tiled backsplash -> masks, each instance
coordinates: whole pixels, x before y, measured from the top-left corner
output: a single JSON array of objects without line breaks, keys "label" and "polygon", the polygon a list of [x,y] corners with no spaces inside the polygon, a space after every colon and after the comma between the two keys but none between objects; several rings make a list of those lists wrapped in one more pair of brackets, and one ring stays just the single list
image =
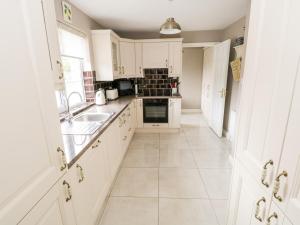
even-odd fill
[{"label": "tiled backsplash", "polygon": [[[168,69],[164,68],[160,68],[156,69],[144,69],[144,78],[131,78],[133,86],[137,82],[138,86],[139,95],[146,96],[171,96],[172,93],[170,84],[173,83],[178,82],[178,78],[174,77],[168,77]],[[113,82],[108,82],[96,81],[95,71],[87,71],[83,73],[84,81],[84,85],[86,96],[87,102],[94,102],[95,98],[95,92],[100,88],[106,89],[110,87],[117,87],[118,80],[112,81]]]},{"label": "tiled backsplash", "polygon": [[178,83],[178,78],[172,77],[168,77],[168,69],[162,68],[164,69],[145,69],[144,72],[144,78],[139,78],[138,77],[137,82],[139,89],[139,93],[140,95],[149,96],[169,96],[172,94],[170,85],[173,81]]}]

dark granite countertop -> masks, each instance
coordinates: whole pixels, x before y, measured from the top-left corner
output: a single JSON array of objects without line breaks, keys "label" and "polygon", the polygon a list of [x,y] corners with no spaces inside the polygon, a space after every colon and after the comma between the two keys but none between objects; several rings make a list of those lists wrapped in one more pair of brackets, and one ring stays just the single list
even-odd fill
[{"label": "dark granite countertop", "polygon": [[[64,150],[68,167],[69,168],[76,162],[93,143],[106,129],[123,111],[131,102],[136,96],[125,96],[113,101],[109,102],[105,105],[100,106],[94,105],[89,106],[85,111],[96,113],[107,113],[114,112],[114,115],[104,124],[92,135],[62,135],[63,138]],[[61,123],[67,123],[65,120]]]}]

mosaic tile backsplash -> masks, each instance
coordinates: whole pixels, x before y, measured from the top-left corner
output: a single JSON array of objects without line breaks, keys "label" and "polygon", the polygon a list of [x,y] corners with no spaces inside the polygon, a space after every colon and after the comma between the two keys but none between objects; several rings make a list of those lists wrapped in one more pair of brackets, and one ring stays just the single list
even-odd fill
[{"label": "mosaic tile backsplash", "polygon": [[[156,69],[144,69],[144,78],[130,78],[130,80],[134,89],[134,83],[138,84],[138,91],[140,96],[171,96],[172,94],[171,87],[171,83],[178,83],[179,79],[176,77],[168,77],[168,69],[164,68],[158,68]],[[95,98],[95,92],[100,88],[106,89],[110,87],[116,88],[119,80],[117,80],[110,82],[96,81],[95,76],[95,71],[91,72],[84,72],[84,83],[86,95],[87,102],[93,102]]]}]

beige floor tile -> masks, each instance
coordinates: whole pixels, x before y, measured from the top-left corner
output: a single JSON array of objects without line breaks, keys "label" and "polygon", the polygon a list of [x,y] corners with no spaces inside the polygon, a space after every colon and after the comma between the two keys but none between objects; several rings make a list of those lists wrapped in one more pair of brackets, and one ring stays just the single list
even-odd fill
[{"label": "beige floor tile", "polygon": [[229,157],[230,157],[229,153],[225,150],[204,150],[200,151],[193,151],[193,154],[195,158],[198,168],[230,168],[232,167],[230,161]]},{"label": "beige floor tile", "polygon": [[204,183],[209,196],[212,199],[228,199],[230,183],[231,179],[231,169],[200,169],[200,173]]},{"label": "beige floor tile", "polygon": [[176,150],[161,149],[160,152],[160,167],[167,167],[186,168],[197,168],[192,152],[185,149],[174,149]]},{"label": "beige floor tile", "polygon": [[211,200],[212,205],[215,211],[218,221],[220,225],[226,225],[228,212],[228,200]]},{"label": "beige floor tile", "polygon": [[120,172],[112,190],[111,196],[123,196],[144,197],[158,197],[158,169],[154,168],[121,168]]},{"label": "beige floor tile", "polygon": [[159,168],[159,197],[182,198],[206,198],[208,197],[203,183],[197,169],[193,169],[171,168]]},{"label": "beige floor tile", "polygon": [[158,225],[158,198],[138,198],[116,197],[110,197],[109,201],[101,221],[100,225]]},{"label": "beige floor tile", "polygon": [[150,167],[157,168],[159,165],[159,150],[157,149],[138,149],[134,150],[129,150],[126,155],[123,162],[122,167],[144,167],[148,168]]},{"label": "beige floor tile", "polygon": [[209,200],[195,199],[169,199],[161,198],[159,201],[159,225],[218,225],[217,220],[212,207],[210,204]]}]

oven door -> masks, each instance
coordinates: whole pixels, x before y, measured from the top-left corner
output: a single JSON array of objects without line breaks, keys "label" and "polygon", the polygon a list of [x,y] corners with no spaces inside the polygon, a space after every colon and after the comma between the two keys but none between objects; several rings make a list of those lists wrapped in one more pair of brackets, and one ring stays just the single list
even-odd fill
[{"label": "oven door", "polygon": [[168,123],[168,99],[144,99],[143,102],[143,117],[144,123]]}]

